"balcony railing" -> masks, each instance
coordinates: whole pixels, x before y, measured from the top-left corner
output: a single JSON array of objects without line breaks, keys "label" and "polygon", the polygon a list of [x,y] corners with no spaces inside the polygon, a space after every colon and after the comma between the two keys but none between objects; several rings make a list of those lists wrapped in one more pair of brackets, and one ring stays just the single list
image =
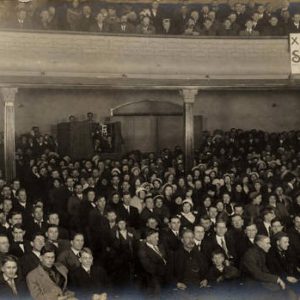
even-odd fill
[{"label": "balcony railing", "polygon": [[191,85],[212,88],[235,86],[239,87],[264,86],[268,87],[281,86],[294,86],[298,81],[290,81],[290,66],[288,38],[264,38],[260,37],[250,38],[238,38],[234,37],[218,38],[206,37],[150,36],[107,34],[89,34],[74,32],[57,32],[17,31],[1,30],[0,35],[0,81],[2,85],[39,86],[71,86],[80,87],[84,86],[123,87],[139,87],[144,88],[156,86],[170,87]]}]

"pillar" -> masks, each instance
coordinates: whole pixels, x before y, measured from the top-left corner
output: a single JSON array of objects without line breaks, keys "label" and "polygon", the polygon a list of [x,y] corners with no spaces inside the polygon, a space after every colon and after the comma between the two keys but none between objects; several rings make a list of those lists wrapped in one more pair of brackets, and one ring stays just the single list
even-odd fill
[{"label": "pillar", "polygon": [[0,88],[0,94],[2,99],[4,103],[4,152],[5,174],[6,180],[11,181],[16,175],[15,152],[15,109],[14,105],[15,101],[15,97],[17,92],[17,88]]},{"label": "pillar", "polygon": [[189,88],[181,90],[181,94],[184,102],[184,139],[185,161],[185,167],[187,173],[193,166],[194,160],[194,106],[195,98],[199,90],[195,89],[187,89]]}]

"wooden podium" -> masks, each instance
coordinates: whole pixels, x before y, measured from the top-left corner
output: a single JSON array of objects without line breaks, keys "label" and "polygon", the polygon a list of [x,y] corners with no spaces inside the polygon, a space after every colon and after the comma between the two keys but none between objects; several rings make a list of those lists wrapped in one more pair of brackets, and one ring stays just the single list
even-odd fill
[{"label": "wooden podium", "polygon": [[69,122],[61,123],[57,125],[57,132],[58,148],[59,154],[63,156],[68,155],[73,159],[84,159],[92,157],[93,153],[93,149],[92,132],[94,127],[96,123],[93,123],[89,121],[75,121],[73,122]]},{"label": "wooden podium", "polygon": [[[58,151],[61,156],[69,155],[74,160],[91,158],[95,154],[94,150],[93,137],[93,132],[95,131],[99,124],[94,122],[86,121],[75,121],[73,122],[67,122],[61,123],[57,125],[57,131]],[[121,133],[121,126],[120,122],[115,122],[108,124],[112,138],[112,147],[111,152],[101,153],[107,155],[114,154],[120,154],[123,141]]]}]

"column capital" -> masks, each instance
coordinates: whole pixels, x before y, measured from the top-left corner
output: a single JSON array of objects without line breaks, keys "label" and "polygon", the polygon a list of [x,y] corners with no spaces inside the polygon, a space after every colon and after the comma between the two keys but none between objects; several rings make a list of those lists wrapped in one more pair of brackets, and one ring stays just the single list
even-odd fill
[{"label": "column capital", "polygon": [[181,90],[180,89],[180,93],[183,98],[185,104],[186,103],[194,103],[195,101],[195,97],[198,93],[198,89],[194,88],[185,88]]},{"label": "column capital", "polygon": [[6,102],[15,102],[15,98],[17,91],[18,93],[18,88],[2,87],[4,88],[0,88],[0,95],[3,101]]}]

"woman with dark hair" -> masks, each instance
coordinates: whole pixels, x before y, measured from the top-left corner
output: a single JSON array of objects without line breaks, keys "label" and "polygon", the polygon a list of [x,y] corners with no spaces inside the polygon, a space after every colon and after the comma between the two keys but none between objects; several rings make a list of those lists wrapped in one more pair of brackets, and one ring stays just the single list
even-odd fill
[{"label": "woman with dark hair", "polygon": [[28,297],[28,292],[25,284],[22,279],[18,275],[18,266],[17,259],[13,256],[7,256],[4,257],[0,263],[1,267],[0,280],[0,299],[22,299]]},{"label": "woman with dark hair", "polygon": [[182,210],[179,216],[181,220],[181,225],[183,229],[188,229],[193,230],[194,228],[194,226],[197,222],[197,217],[193,211],[192,212],[193,207],[193,203],[191,199],[185,199],[182,203]]}]

